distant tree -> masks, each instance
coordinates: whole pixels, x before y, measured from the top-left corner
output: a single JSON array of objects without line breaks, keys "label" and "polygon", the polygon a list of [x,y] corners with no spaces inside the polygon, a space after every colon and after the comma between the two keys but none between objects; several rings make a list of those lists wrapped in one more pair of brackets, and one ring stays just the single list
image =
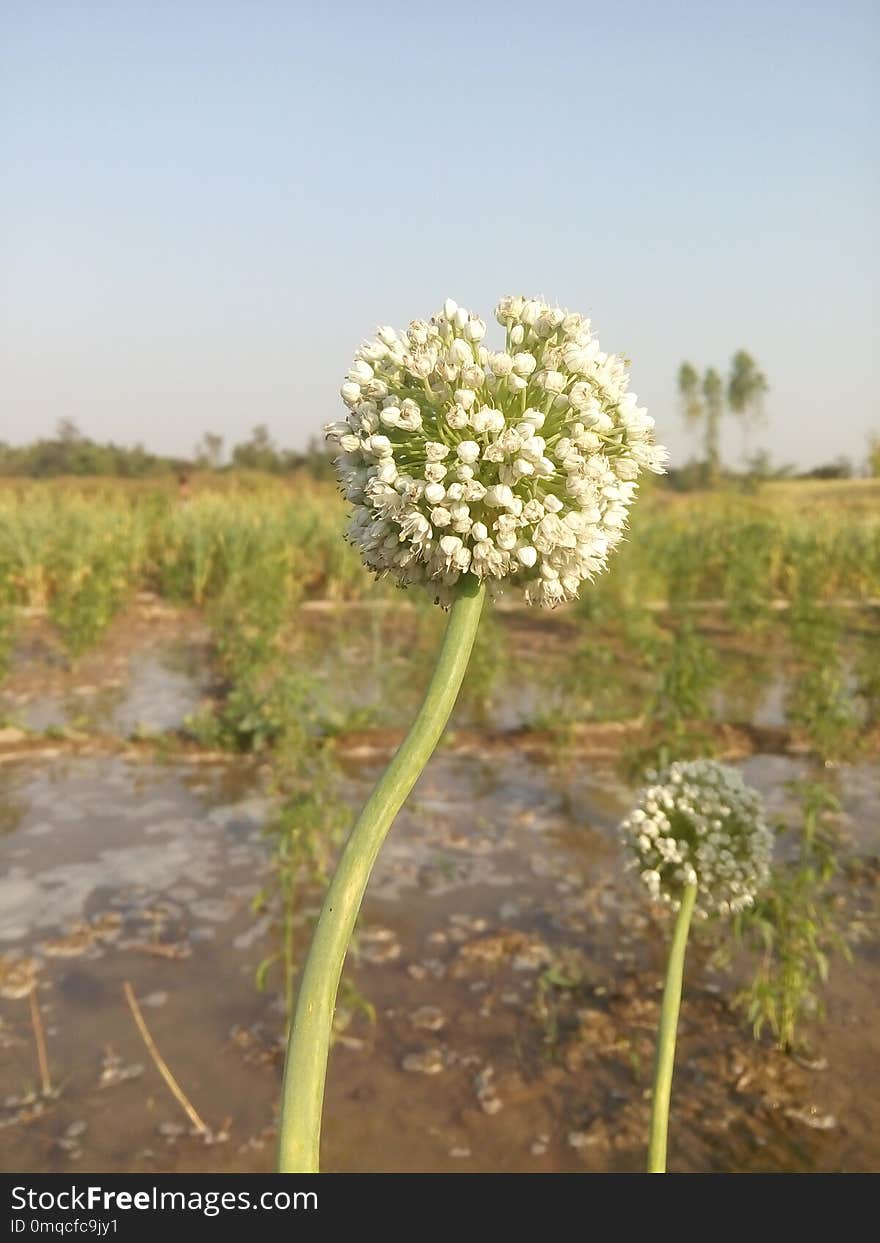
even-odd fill
[{"label": "distant tree", "polygon": [[797,471],[793,463],[785,463],[775,466],[767,449],[760,449],[753,454],[746,465],[748,475],[757,481],[785,479],[793,477]]},{"label": "distant tree", "polygon": [[309,439],[305,455],[297,455],[301,458],[297,464],[305,469],[316,479],[328,481],[334,481],[336,477],[335,469],[333,464],[335,452],[328,447],[325,441],[313,436]]},{"label": "distant tree", "polygon": [[721,421],[724,411],[724,392],[722,379],[714,368],[709,367],[704,374],[702,388],[704,401],[705,443],[707,467],[710,481],[714,482],[717,478],[720,466],[719,438]]},{"label": "distant tree", "polygon": [[723,385],[717,372],[712,367],[708,368],[702,379],[691,363],[685,361],[678,371],[678,386],[683,417],[687,425],[701,433],[705,462],[704,473],[710,482],[716,481],[720,468],[719,433],[721,417],[723,413]]},{"label": "distant tree", "polygon": [[695,367],[688,361],[681,364],[678,375],[678,388],[683,417],[687,426],[701,430],[707,479],[711,482],[716,481],[721,471],[720,444],[721,422],[727,410],[741,419],[743,434],[743,461],[748,470],[750,430],[764,417],[763,397],[769,388],[766,379],[746,350],[739,350],[733,357],[726,386],[715,367],[708,367],[701,378]]},{"label": "distant tree", "polygon": [[258,424],[253,428],[250,439],[234,446],[232,453],[232,463],[238,468],[264,471],[277,473],[284,468],[284,463],[276,448],[266,425]]},{"label": "distant tree", "polygon": [[[57,425],[54,437],[37,440],[23,446],[13,446],[0,441],[0,476],[48,478],[64,475],[91,476],[116,476],[137,478],[174,473],[187,475],[195,464],[183,459],[153,455],[141,443],[128,448],[111,442],[98,443],[83,435],[72,420],[64,420]],[[261,424],[254,428],[249,439],[233,447],[232,464],[239,468],[278,474],[305,471],[315,478],[329,481],[333,479],[332,455],[323,442],[313,439],[305,450],[279,448],[274,443],[266,426]],[[196,447],[196,465],[220,468],[223,458],[223,437],[207,431]]]},{"label": "distant tree", "polygon": [[767,380],[756,364],[753,358],[741,348],[732,359],[727,388],[727,399],[730,411],[741,419],[743,435],[743,461],[747,462],[749,458],[750,429],[764,419],[764,396],[768,390]]},{"label": "distant tree", "polygon": [[806,479],[822,479],[827,480],[852,478],[853,470],[851,461],[843,455],[831,462],[821,465],[803,473],[798,477]]},{"label": "distant tree", "polygon": [[869,436],[868,459],[868,466],[869,474],[875,478],[880,477],[880,433],[873,433]]},{"label": "distant tree", "polygon": [[73,419],[65,417],[59,420],[56,426],[55,439],[63,445],[71,445],[84,441],[84,437],[77,424]]},{"label": "distant tree", "polygon": [[70,420],[65,420],[56,427],[55,438],[42,439],[20,447],[0,446],[0,475],[48,478],[63,475],[140,477],[166,473],[176,465],[172,460],[148,453],[141,444],[128,448],[111,443],[99,444],[82,435]]},{"label": "distant tree", "polygon": [[703,415],[703,409],[700,392],[700,380],[698,372],[688,361],[681,363],[678,375],[678,387],[682,405],[682,411],[686,424],[692,427],[697,427],[702,423]]},{"label": "distant tree", "polygon": [[681,492],[688,492],[704,489],[706,485],[706,466],[704,461],[698,460],[692,458],[682,466],[670,467],[664,477],[664,484],[674,491]]},{"label": "distant tree", "polygon": [[224,444],[224,436],[210,431],[206,431],[195,447],[194,454],[196,464],[203,469],[218,470],[222,464]]}]

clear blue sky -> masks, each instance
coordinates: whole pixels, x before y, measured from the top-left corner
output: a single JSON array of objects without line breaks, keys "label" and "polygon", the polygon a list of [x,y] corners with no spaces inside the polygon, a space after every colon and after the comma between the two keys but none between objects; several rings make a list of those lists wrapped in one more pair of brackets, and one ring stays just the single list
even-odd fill
[{"label": "clear blue sky", "polygon": [[[447,294],[487,315],[503,292],[536,293],[591,314],[602,344],[633,358],[634,385],[679,462],[690,449],[676,409],[674,377],[681,359],[723,367],[739,345],[752,351],[770,379],[769,425],[757,438],[777,459],[808,465],[846,453],[861,462],[870,428],[880,429],[876,328],[880,19],[871,3],[553,3],[444,3],[140,0],[6,0],[0,19],[0,301],[0,439],[22,442],[71,416],[92,436],[185,453],[208,427],[236,440],[260,421],[284,444],[301,445],[337,412],[337,389],[354,348],[380,321],[401,324],[434,311]],[[725,442],[732,461],[740,442],[733,429]]]}]

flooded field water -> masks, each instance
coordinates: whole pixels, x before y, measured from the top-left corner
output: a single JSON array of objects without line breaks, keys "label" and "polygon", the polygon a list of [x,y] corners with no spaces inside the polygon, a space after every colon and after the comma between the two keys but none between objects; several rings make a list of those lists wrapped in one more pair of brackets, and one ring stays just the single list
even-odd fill
[{"label": "flooded field water", "polygon": [[[515,732],[489,746],[450,737],[432,761],[388,839],[369,890],[330,1068],[325,1116],[325,1170],[535,1171],[640,1170],[643,1165],[652,1054],[667,931],[623,872],[614,832],[632,797],[608,760],[580,755],[550,761],[526,750]],[[276,990],[257,991],[254,975],[271,942],[267,921],[252,911],[269,859],[263,829],[273,804],[265,768],[250,759],[128,749],[116,754],[77,754],[49,741],[0,764],[0,1163],[13,1170],[271,1170],[284,1022]],[[880,767],[868,761],[834,770],[847,849],[864,864],[842,892],[854,960],[833,962],[824,1024],[810,1027],[810,1055],[790,1058],[752,1035],[729,1004],[733,982],[711,969],[699,940],[691,947],[673,1100],[670,1169],[867,1171],[880,1167],[880,955],[876,935]],[[73,725],[123,736],[178,727],[209,690],[202,638],[157,627],[74,675],[44,667],[38,680],[10,679],[3,711],[31,729]],[[130,981],[156,1044],[213,1135],[209,1143],[197,1136],[155,1069],[122,993]],[[742,761],[775,813],[786,809],[786,783],[810,767],[805,756],[760,753]],[[382,764],[382,748],[340,740],[345,796],[357,808]],[[42,1098],[29,992],[35,984],[54,1093]],[[300,914],[303,941],[318,894],[310,894]],[[509,714],[490,723],[502,731],[520,723]],[[466,703],[458,722],[475,719]]]}]

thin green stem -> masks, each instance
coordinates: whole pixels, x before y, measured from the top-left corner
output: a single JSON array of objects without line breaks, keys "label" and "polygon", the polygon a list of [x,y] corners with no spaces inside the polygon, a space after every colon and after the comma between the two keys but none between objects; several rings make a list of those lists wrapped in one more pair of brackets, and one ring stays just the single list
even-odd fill
[{"label": "thin green stem", "polygon": [[485,597],[485,585],[469,575],[464,578],[452,607],[441,650],[425,698],[407,735],[366,804],[345,845],[316,926],[301,981],[294,1019],[290,1029],[281,1105],[279,1168],[281,1172],[313,1173],[318,1171],[323,1100],[334,1008],[343,965],[372,867],[392,822],[435,749],[451,714],[469,661]]},{"label": "thin green stem", "polygon": [[677,917],[669,957],[662,1003],[657,1043],[648,1163],[648,1173],[666,1173],[666,1165],[668,1124],[677,1032],[687,940],[697,892],[695,884],[685,887]]}]

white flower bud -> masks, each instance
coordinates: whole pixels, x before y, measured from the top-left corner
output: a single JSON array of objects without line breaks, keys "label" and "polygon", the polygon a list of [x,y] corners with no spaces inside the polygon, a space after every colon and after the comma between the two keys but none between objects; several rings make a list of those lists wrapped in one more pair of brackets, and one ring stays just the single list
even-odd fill
[{"label": "white flower bud", "polygon": [[524,545],[516,548],[516,557],[523,566],[527,568],[532,568],[536,564],[538,557],[537,549],[530,545]]},{"label": "white flower bud", "polygon": [[490,354],[488,361],[492,373],[497,377],[503,377],[509,375],[513,368],[513,358],[504,351]]},{"label": "white flower bud", "polygon": [[441,549],[447,558],[452,558],[462,546],[462,541],[458,536],[452,535],[442,536],[439,542]]},{"label": "white flower bud", "polygon": [[554,370],[549,370],[542,373],[538,378],[538,382],[545,391],[555,393],[561,393],[564,389],[566,385],[566,378],[561,372]]},{"label": "white flower bud", "polygon": [[456,403],[468,412],[473,406],[476,399],[476,394],[472,389],[462,388],[456,390],[454,395]]},{"label": "white flower bud", "polygon": [[374,372],[372,367],[366,362],[361,360],[355,362],[347,374],[347,379],[351,382],[363,386],[369,383],[374,378]]},{"label": "white flower bud", "polygon": [[369,443],[371,451],[380,456],[387,456],[391,454],[392,450],[390,441],[386,436],[379,434],[370,435]]},{"label": "white flower bud", "polygon": [[430,482],[425,488],[424,495],[429,504],[434,505],[440,504],[446,497],[446,490],[442,483],[436,482]]},{"label": "white flower bud", "polygon": [[564,316],[562,323],[562,331],[567,337],[572,337],[583,331],[589,332],[590,321],[585,319],[578,313],[569,313]]},{"label": "white flower bud", "polygon": [[496,317],[499,323],[503,325],[507,325],[517,320],[521,315],[524,304],[524,298],[517,296],[509,296],[502,299],[499,303],[496,309]]},{"label": "white flower bud", "polygon": [[382,343],[377,341],[366,343],[359,352],[358,357],[369,362],[377,363],[388,357],[390,352],[387,346]]},{"label": "white flower bud", "polygon": [[528,300],[523,306],[519,317],[524,325],[531,327],[535,325],[543,310],[543,304],[536,300]]},{"label": "white flower bud", "polygon": [[416,431],[420,429],[422,425],[422,418],[420,410],[415,405],[415,403],[408,403],[404,401],[401,406],[400,416],[398,422],[400,428],[407,431]]},{"label": "white flower bud", "polygon": [[525,352],[514,354],[513,363],[513,370],[520,376],[527,377],[535,371],[537,364],[535,357],[531,353]]},{"label": "white flower bud", "polygon": [[513,494],[511,488],[506,485],[493,485],[488,488],[485,499],[486,505],[493,508],[500,508],[507,507],[513,500]]},{"label": "white flower bud", "polygon": [[594,396],[592,386],[588,383],[584,381],[579,381],[573,385],[569,393],[569,400],[571,405],[578,410],[587,410],[594,402]]},{"label": "white flower bud", "polygon": [[484,408],[474,412],[471,416],[471,425],[476,432],[480,434],[491,432],[501,432],[505,426],[504,416],[500,411],[490,408]]},{"label": "white flower bud", "polygon": [[474,441],[463,441],[457,445],[456,451],[460,461],[466,464],[471,464],[477,461],[480,455],[480,447],[478,443]]}]

